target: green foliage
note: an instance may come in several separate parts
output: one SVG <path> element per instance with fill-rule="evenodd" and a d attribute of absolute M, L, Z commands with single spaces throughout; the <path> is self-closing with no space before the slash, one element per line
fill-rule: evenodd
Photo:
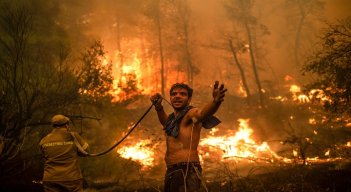
<path fill-rule="evenodd" d="M 0 107 L 0 134 L 3 139 L 4 148 L 0 156 L 1 161 L 14 157 L 19 151 L 21 146 L 19 144 L 26 135 L 24 131 L 26 127 L 37 123 L 55 110 L 65 106 L 73 101 L 77 96 L 78 85 L 72 73 L 67 65 L 68 55 L 67 51 L 69 46 L 58 41 L 59 38 L 64 42 L 65 36 L 59 33 L 59 27 L 53 23 L 55 15 L 46 15 L 47 20 L 44 22 L 40 22 L 43 17 L 42 12 L 37 10 L 38 8 L 24 2 L 19 1 L 15 3 L 5 2 L 1 3 L 0 26 L 0 55 L 0 88 L 1 92 Z M 43 28 L 46 28 L 51 32 L 44 35 L 46 31 L 39 31 Z M 43 35 L 46 38 L 39 38 Z M 36 1 L 32 3 L 37 3 L 40 1 Z"/>
<path fill-rule="evenodd" d="M 51 1 L 34 0 L 30 4 L 23 1 L 6 1 L 0 3 L 0 99 L 0 177 L 7 175 L 7 171 L 11 170 L 14 161 L 19 162 L 26 161 L 23 165 L 30 163 L 27 159 L 38 160 L 32 157 L 38 155 L 37 141 L 43 136 L 40 132 L 45 128 L 49 131 L 46 127 L 37 126 L 48 123 L 48 119 L 54 114 L 59 113 L 70 114 L 82 108 L 77 107 L 82 101 L 82 95 L 78 93 L 81 87 L 77 74 L 86 74 L 87 83 L 83 85 L 93 85 L 92 87 L 97 89 L 99 93 L 104 93 L 110 90 L 111 84 L 105 86 L 104 82 L 112 82 L 111 67 L 104 71 L 92 66 L 98 63 L 94 56 L 103 55 L 102 44 L 98 45 L 94 52 L 89 52 L 86 56 L 86 62 L 92 68 L 75 68 L 74 57 L 69 41 L 62 28 L 57 21 L 59 11 L 55 3 Z M 24 168 L 16 168 L 17 172 L 24 171 Z M 25 148 L 30 152 L 24 153 Z M 101 78 L 96 81 L 95 77 Z M 103 100 L 109 103 L 110 100 Z"/>
<path fill-rule="evenodd" d="M 323 91 L 325 95 L 331 99 L 324 102 L 324 104 L 327 110 L 340 113 L 347 112 L 349 115 L 351 112 L 350 108 L 351 96 L 351 26 L 351 18 L 348 18 L 334 25 L 329 25 L 329 26 L 324 33 L 321 39 L 321 49 L 316 52 L 310 59 L 308 63 L 303 67 L 303 72 L 312 74 L 316 77 L 314 81 L 306 86 L 307 89 L 319 89 Z"/>
<path fill-rule="evenodd" d="M 82 72 L 79 76 L 80 80 L 81 92 L 95 98 L 103 96 L 107 96 L 110 94 L 108 93 L 112 88 L 113 79 L 112 74 L 112 63 L 108 61 L 105 64 L 105 57 L 104 59 L 105 53 L 104 48 L 101 42 L 97 41 L 84 53 L 82 58 L 83 62 Z"/>

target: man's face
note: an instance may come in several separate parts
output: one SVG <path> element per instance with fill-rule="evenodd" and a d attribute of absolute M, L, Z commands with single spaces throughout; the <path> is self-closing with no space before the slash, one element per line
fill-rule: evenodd
<path fill-rule="evenodd" d="M 173 107 L 175 110 L 179 110 L 183 108 L 188 105 L 189 105 L 191 98 L 189 98 L 187 89 L 183 88 L 176 88 L 171 92 L 170 99 L 171 103 Z"/>

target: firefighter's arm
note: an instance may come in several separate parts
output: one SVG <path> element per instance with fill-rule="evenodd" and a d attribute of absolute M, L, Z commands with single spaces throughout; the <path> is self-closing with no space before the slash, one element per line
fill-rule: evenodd
<path fill-rule="evenodd" d="M 89 152 L 89 145 L 78 133 L 74 132 L 74 135 L 77 140 L 81 146 L 84 150 L 84 151 Z"/>

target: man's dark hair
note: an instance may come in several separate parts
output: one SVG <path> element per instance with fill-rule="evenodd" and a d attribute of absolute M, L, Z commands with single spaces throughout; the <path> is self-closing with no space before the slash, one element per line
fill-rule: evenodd
<path fill-rule="evenodd" d="M 169 94 L 170 92 L 170 96 L 171 95 L 174 89 L 179 88 L 186 89 L 188 93 L 188 97 L 191 98 L 193 93 L 193 89 L 186 84 L 184 83 L 176 83 L 174 84 L 173 84 L 171 88 Z"/>

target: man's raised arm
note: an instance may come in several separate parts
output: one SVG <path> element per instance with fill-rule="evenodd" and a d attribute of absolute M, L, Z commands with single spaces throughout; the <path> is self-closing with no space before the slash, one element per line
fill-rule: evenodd
<path fill-rule="evenodd" d="M 219 82 L 217 81 L 215 81 L 212 94 L 213 100 L 211 101 L 207 104 L 200 110 L 196 110 L 195 114 L 194 114 L 197 120 L 201 122 L 202 121 L 208 117 L 211 116 L 216 113 L 221 104 L 224 100 L 225 92 L 228 90 L 224 87 L 224 83 L 219 86 Z"/>
<path fill-rule="evenodd" d="M 157 111 L 158 118 L 160 123 L 164 126 L 165 126 L 166 121 L 168 117 L 168 116 L 165 112 L 162 105 L 162 96 L 158 93 L 157 93 L 152 96 L 151 97 L 150 99 L 154 106 L 156 111 Z"/>

